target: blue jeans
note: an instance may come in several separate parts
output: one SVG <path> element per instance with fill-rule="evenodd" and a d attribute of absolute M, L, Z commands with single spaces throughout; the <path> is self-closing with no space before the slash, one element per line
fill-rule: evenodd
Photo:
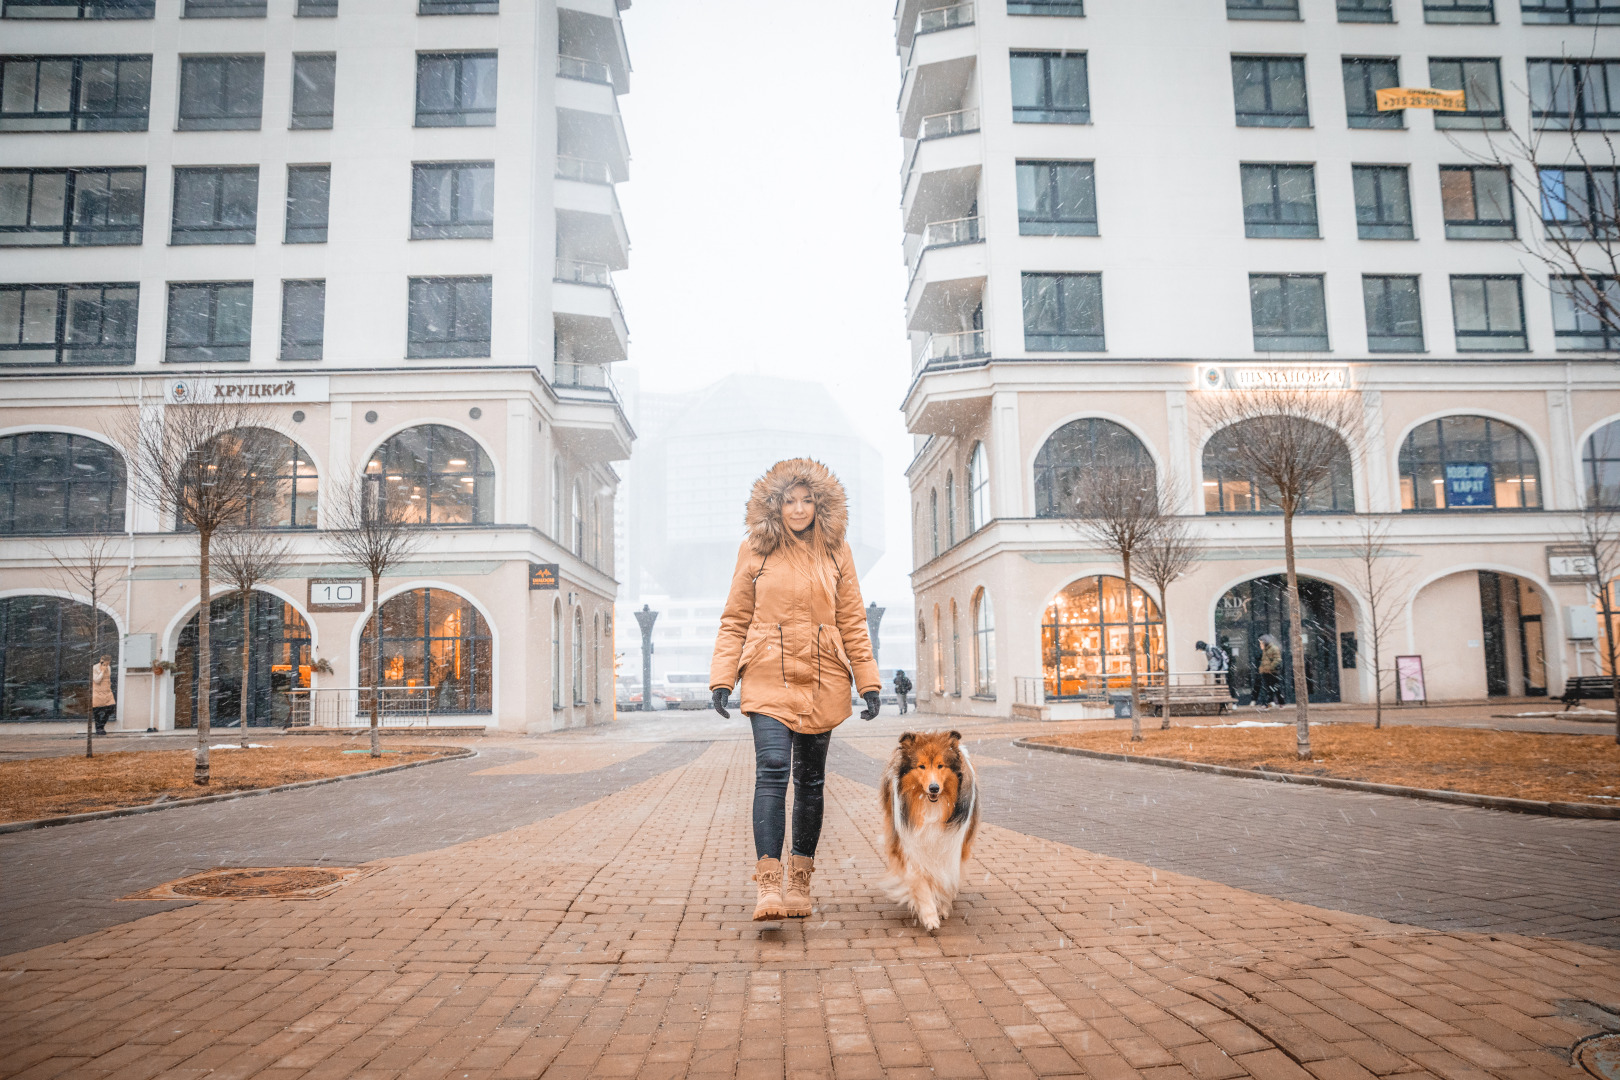
<path fill-rule="evenodd" d="M 797 734 L 779 721 L 763 714 L 750 713 L 756 754 L 756 781 L 752 819 L 757 858 L 781 858 L 784 844 L 786 791 L 790 773 L 794 786 L 792 853 L 804 857 L 814 857 L 823 819 L 825 763 L 832 733 L 813 735 Z"/>

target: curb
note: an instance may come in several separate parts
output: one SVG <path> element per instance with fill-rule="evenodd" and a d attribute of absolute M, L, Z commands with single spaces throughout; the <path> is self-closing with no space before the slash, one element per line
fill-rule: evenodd
<path fill-rule="evenodd" d="M 463 748 L 460 752 L 348 774 L 262 788 L 136 806 L 0 824 L 0 835 L 58 826 L 134 815 L 165 810 L 233 800 L 375 776 L 437 763 L 477 756 L 477 750 Z"/>
<path fill-rule="evenodd" d="M 1012 741 L 1017 747 L 1098 759 L 1149 765 L 1234 777 L 1291 783 L 1441 802 L 1490 809 L 1557 817 L 1608 820 L 1620 820 L 1620 807 L 1580 803 L 1552 802 L 1412 787 L 1268 770 L 1247 769 L 1174 759 L 1114 753 L 1040 743 L 1026 738 Z"/>

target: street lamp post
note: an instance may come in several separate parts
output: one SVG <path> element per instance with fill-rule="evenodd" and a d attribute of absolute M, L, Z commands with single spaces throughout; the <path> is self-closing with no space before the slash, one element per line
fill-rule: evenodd
<path fill-rule="evenodd" d="M 642 639 L 642 694 L 641 711 L 651 711 L 651 677 L 653 648 L 652 635 L 653 628 L 659 613 L 651 611 L 648 605 L 644 604 L 643 609 L 633 614 L 640 628 Z"/>

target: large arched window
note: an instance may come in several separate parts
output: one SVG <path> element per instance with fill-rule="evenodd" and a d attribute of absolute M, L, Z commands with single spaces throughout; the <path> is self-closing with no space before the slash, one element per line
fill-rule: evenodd
<path fill-rule="evenodd" d="M 1594 432 L 1588 439 L 1583 449 L 1582 469 L 1586 487 L 1585 499 L 1588 506 L 1607 508 L 1620 508 L 1620 421 L 1612 421 Z"/>
<path fill-rule="evenodd" d="M 974 686 L 975 696 L 992 698 L 996 696 L 995 677 L 995 656 L 994 619 L 991 601 L 985 589 L 979 588 L 974 595 L 972 607 L 973 623 L 974 669 L 975 673 Z"/>
<path fill-rule="evenodd" d="M 382 498 L 391 504 L 396 501 L 408 507 L 409 520 L 426 525 L 489 524 L 493 519 L 495 480 L 492 464 L 475 439 L 462 432 L 444 425 L 421 425 L 396 433 L 374 452 L 366 467 L 367 478 L 378 484 Z"/>
<path fill-rule="evenodd" d="M 1047 699 L 1071 698 L 1129 686 L 1130 654 L 1134 644 L 1139 675 L 1161 671 L 1163 620 L 1156 604 L 1139 586 L 1133 586 L 1131 597 L 1136 638 L 1133 644 L 1127 620 L 1124 579 L 1115 576 L 1097 575 L 1078 579 L 1060 591 L 1046 610 L 1041 631 Z"/>
<path fill-rule="evenodd" d="M 945 481 L 946 501 L 946 525 L 947 547 L 954 547 L 956 542 L 957 498 L 953 472 L 948 470 Z"/>
<path fill-rule="evenodd" d="M 1214 433 L 1206 443 L 1202 455 L 1205 514 L 1281 514 L 1276 489 L 1263 478 L 1252 475 L 1244 464 L 1243 456 L 1236 448 L 1244 443 L 1249 425 L 1266 423 L 1264 417 L 1237 422 Z M 1338 441 L 1339 450 L 1328 476 L 1306 493 L 1301 513 L 1354 513 L 1353 476 L 1349 450 L 1340 437 Z"/>
<path fill-rule="evenodd" d="M 551 530 L 553 538 L 560 543 L 566 543 L 565 523 L 563 507 L 564 496 L 563 492 L 564 484 L 562 458 L 555 458 L 553 466 Z"/>
<path fill-rule="evenodd" d="M 575 705 L 582 705 L 585 701 L 585 649 L 583 613 L 581 607 L 574 610 L 573 629 L 573 701 Z"/>
<path fill-rule="evenodd" d="M 489 713 L 492 708 L 492 637 L 486 621 L 471 602 L 444 589 L 416 589 L 395 596 L 381 605 L 381 649 L 376 646 L 375 620 L 368 621 L 360 645 L 360 686 L 432 687 L 426 695 L 434 713 Z"/>
<path fill-rule="evenodd" d="M 116 665 L 119 655 L 117 627 L 109 615 L 99 611 L 92 622 L 92 610 L 87 604 L 46 595 L 23 595 L 0 600 L 0 722 L 77 719 L 89 716 L 91 670 L 100 654 L 110 655 Z M 111 679 L 117 685 L 116 666 Z"/>
<path fill-rule="evenodd" d="M 951 648 L 952 654 L 951 658 L 953 694 L 958 697 L 962 696 L 963 682 L 963 676 L 961 660 L 961 645 L 959 618 L 957 603 L 954 598 L 950 602 Z"/>
<path fill-rule="evenodd" d="M 1103 468 L 1152 468 L 1151 458 L 1137 437 L 1119 424 L 1100 418 L 1083 418 L 1064 425 L 1049 437 L 1036 455 L 1034 466 L 1035 497 L 1037 516 L 1045 518 L 1076 516 L 1076 501 L 1081 476 L 1088 470 Z"/>
<path fill-rule="evenodd" d="M 940 553 L 939 504 L 938 489 L 930 489 L 930 540 L 931 558 L 937 558 Z"/>
<path fill-rule="evenodd" d="M 124 527 L 126 488 L 124 461 L 118 451 L 108 444 L 87 437 L 58 432 L 28 432 L 0 438 L 0 535 L 120 532 Z"/>
<path fill-rule="evenodd" d="M 969 533 L 975 532 L 990 521 L 989 484 L 986 457 L 983 442 L 976 442 L 969 457 L 968 485 Z"/>
<path fill-rule="evenodd" d="M 315 467 L 302 447 L 286 436 L 269 429 L 251 429 L 251 437 L 234 433 L 223 437 L 241 439 L 243 445 L 231 457 L 239 454 L 244 462 L 250 459 L 263 461 L 256 473 L 266 481 L 266 486 L 250 498 L 245 517 L 257 529 L 313 529 L 317 527 L 319 481 Z"/>
<path fill-rule="evenodd" d="M 935 604 L 933 610 L 933 620 L 932 677 L 934 693 L 942 696 L 945 692 L 944 669 L 941 624 L 941 615 L 939 605 Z"/>
<path fill-rule="evenodd" d="M 250 727 L 287 726 L 295 703 L 288 691 L 311 686 L 311 630 L 296 608 L 278 596 L 255 589 L 244 626 L 242 597 L 235 593 L 212 598 L 210 605 L 210 726 L 235 728 L 242 720 L 242 693 L 247 693 L 247 722 Z M 175 659 L 175 727 L 195 728 L 200 680 L 198 657 L 199 614 L 193 614 L 180 634 Z M 248 643 L 246 673 L 243 669 L 244 633 Z M 307 696 L 296 703 L 299 710 L 307 709 Z"/>
<path fill-rule="evenodd" d="M 1514 425 L 1487 417 L 1462 415 L 1444 417 L 1421 424 L 1408 435 L 1399 453 L 1402 510 L 1471 509 L 1536 509 L 1541 507 L 1538 458 L 1528 438 Z"/>
<path fill-rule="evenodd" d="M 580 558 L 584 558 L 585 528 L 580 486 L 577 482 L 573 485 L 571 499 L 571 524 L 570 543 L 572 552 Z"/>

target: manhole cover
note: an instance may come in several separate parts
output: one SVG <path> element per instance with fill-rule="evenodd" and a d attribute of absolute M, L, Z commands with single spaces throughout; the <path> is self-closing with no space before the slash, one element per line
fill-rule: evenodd
<path fill-rule="evenodd" d="M 322 897 L 366 872 L 357 868 L 303 867 L 258 867 L 254 868 L 216 868 L 169 882 L 122 899 L 131 900 L 186 899 L 256 899 L 260 898 L 313 899 Z"/>
<path fill-rule="evenodd" d="M 1576 1047 L 1574 1060 L 1589 1073 L 1604 1080 L 1620 1080 L 1620 1034 L 1604 1034 L 1585 1040 Z"/>

